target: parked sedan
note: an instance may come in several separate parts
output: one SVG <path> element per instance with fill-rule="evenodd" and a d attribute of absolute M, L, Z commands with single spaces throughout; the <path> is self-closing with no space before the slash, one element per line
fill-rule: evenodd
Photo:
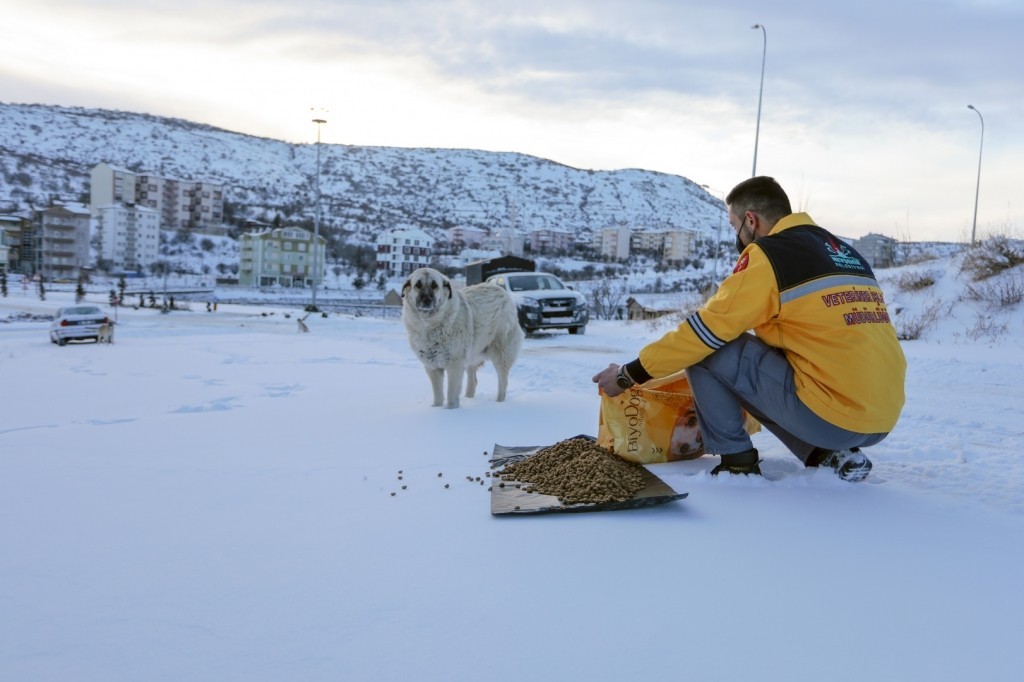
<path fill-rule="evenodd" d="M 110 325 L 111 321 L 97 306 L 89 305 L 76 305 L 58 309 L 50 328 L 50 342 L 63 346 L 68 340 L 89 339 L 99 341 L 100 335 L 100 330 L 103 325 Z"/>

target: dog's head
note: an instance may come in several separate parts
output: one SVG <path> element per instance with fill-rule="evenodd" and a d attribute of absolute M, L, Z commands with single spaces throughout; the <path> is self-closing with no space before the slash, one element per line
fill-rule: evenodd
<path fill-rule="evenodd" d="M 423 314 L 430 314 L 440 309 L 452 296 L 452 288 L 449 279 L 437 270 L 430 268 L 420 268 L 411 273 L 402 288 L 402 297 L 406 305 Z"/>
<path fill-rule="evenodd" d="M 691 408 L 680 412 L 675 423 L 671 439 L 670 449 L 672 458 L 678 460 L 693 459 L 699 457 L 703 454 L 703 448 L 702 437 L 695 409 Z"/>

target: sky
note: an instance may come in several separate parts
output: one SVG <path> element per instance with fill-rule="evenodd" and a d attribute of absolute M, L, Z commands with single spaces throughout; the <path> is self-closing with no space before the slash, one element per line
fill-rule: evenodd
<path fill-rule="evenodd" d="M 642 510 L 492 517 L 489 460 L 496 446 L 542 446 L 598 430 L 600 401 L 590 377 L 609 363 L 634 358 L 639 346 L 670 328 L 673 321 L 591 321 L 584 336 L 561 331 L 530 335 L 510 373 L 507 399 L 496 402 L 496 374 L 489 363 L 480 370 L 478 392 L 455 409 L 432 408 L 430 384 L 396 316 L 332 314 L 305 318 L 309 333 L 298 333 L 297 304 L 255 306 L 226 302 L 232 289 L 218 288 L 222 304 L 209 314 L 201 300 L 165 315 L 152 308 L 108 308 L 109 281 L 94 281 L 85 298 L 116 319 L 114 344 L 50 344 L 48 316 L 75 297 L 70 287 L 50 286 L 45 301 L 15 281 L 0 304 L 0 561 L 0 679 L 93 682 L 431 681 L 688 680 L 1016 682 L 1024 678 L 1020 576 L 1024 553 L 1024 429 L 1019 414 L 1024 395 L 1024 309 L 963 298 L 959 256 L 882 274 L 897 326 L 935 306 L 942 310 L 919 340 L 903 343 L 908 360 L 905 408 L 893 433 L 866 452 L 875 465 L 864 483 L 844 483 L 828 470 L 805 469 L 766 429 L 753 435 L 765 477 L 709 476 L 719 457 L 648 465 L 649 471 L 687 498 Z M 1022 265 L 974 288 L 1022 282 Z M 895 284 L 928 275 L 935 284 L 916 291 Z M 154 286 L 131 280 L 129 292 Z"/>
<path fill-rule="evenodd" d="M 1018 234 L 1024 226 L 1024 78 L 1018 38 L 1024 29 L 1024 3 L 1014 0 L 902 0 L 825 3 L 813 1 L 569 0 L 558 2 L 489 0 L 338 2 L 323 0 L 91 0 L 0 0 L 5 35 L 0 44 L 0 100 L 114 109 L 170 116 L 291 142 L 316 141 L 315 117 L 328 121 L 318 131 L 324 143 L 413 147 L 465 148 L 521 152 L 588 169 L 642 168 L 685 176 L 720 196 L 756 170 L 760 174 L 776 176 L 789 193 L 793 204 L 843 236 L 857 237 L 872 231 L 903 239 L 963 241 L 992 234 Z"/>

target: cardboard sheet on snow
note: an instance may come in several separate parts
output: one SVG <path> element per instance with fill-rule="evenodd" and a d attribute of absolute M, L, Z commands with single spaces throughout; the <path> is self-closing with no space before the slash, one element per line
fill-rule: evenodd
<path fill-rule="evenodd" d="M 491 488 L 491 513 L 494 515 L 605 511 L 639 508 L 658 505 L 685 498 L 689 493 L 677 493 L 663 481 L 645 468 L 643 474 L 645 486 L 630 499 L 620 502 L 563 504 L 556 496 L 534 493 L 528 493 L 515 487 L 516 482 L 506 481 L 504 487 L 499 487 L 500 478 L 494 477 Z M 506 465 L 526 458 L 547 446 L 528 446 L 512 447 L 495 444 L 490 461 L 492 469 L 498 470 Z"/>

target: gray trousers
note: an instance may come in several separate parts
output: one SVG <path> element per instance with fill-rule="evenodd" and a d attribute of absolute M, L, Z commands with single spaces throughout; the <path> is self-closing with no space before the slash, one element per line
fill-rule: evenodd
<path fill-rule="evenodd" d="M 744 427 L 744 408 L 804 463 L 816 448 L 837 450 L 875 445 L 886 437 L 886 433 L 864 434 L 845 430 L 819 417 L 801 402 L 796 394 L 792 368 L 781 350 L 770 347 L 751 333 L 741 335 L 686 371 L 693 395 L 706 453 L 720 455 L 736 454 L 753 448 L 752 442 Z"/>

